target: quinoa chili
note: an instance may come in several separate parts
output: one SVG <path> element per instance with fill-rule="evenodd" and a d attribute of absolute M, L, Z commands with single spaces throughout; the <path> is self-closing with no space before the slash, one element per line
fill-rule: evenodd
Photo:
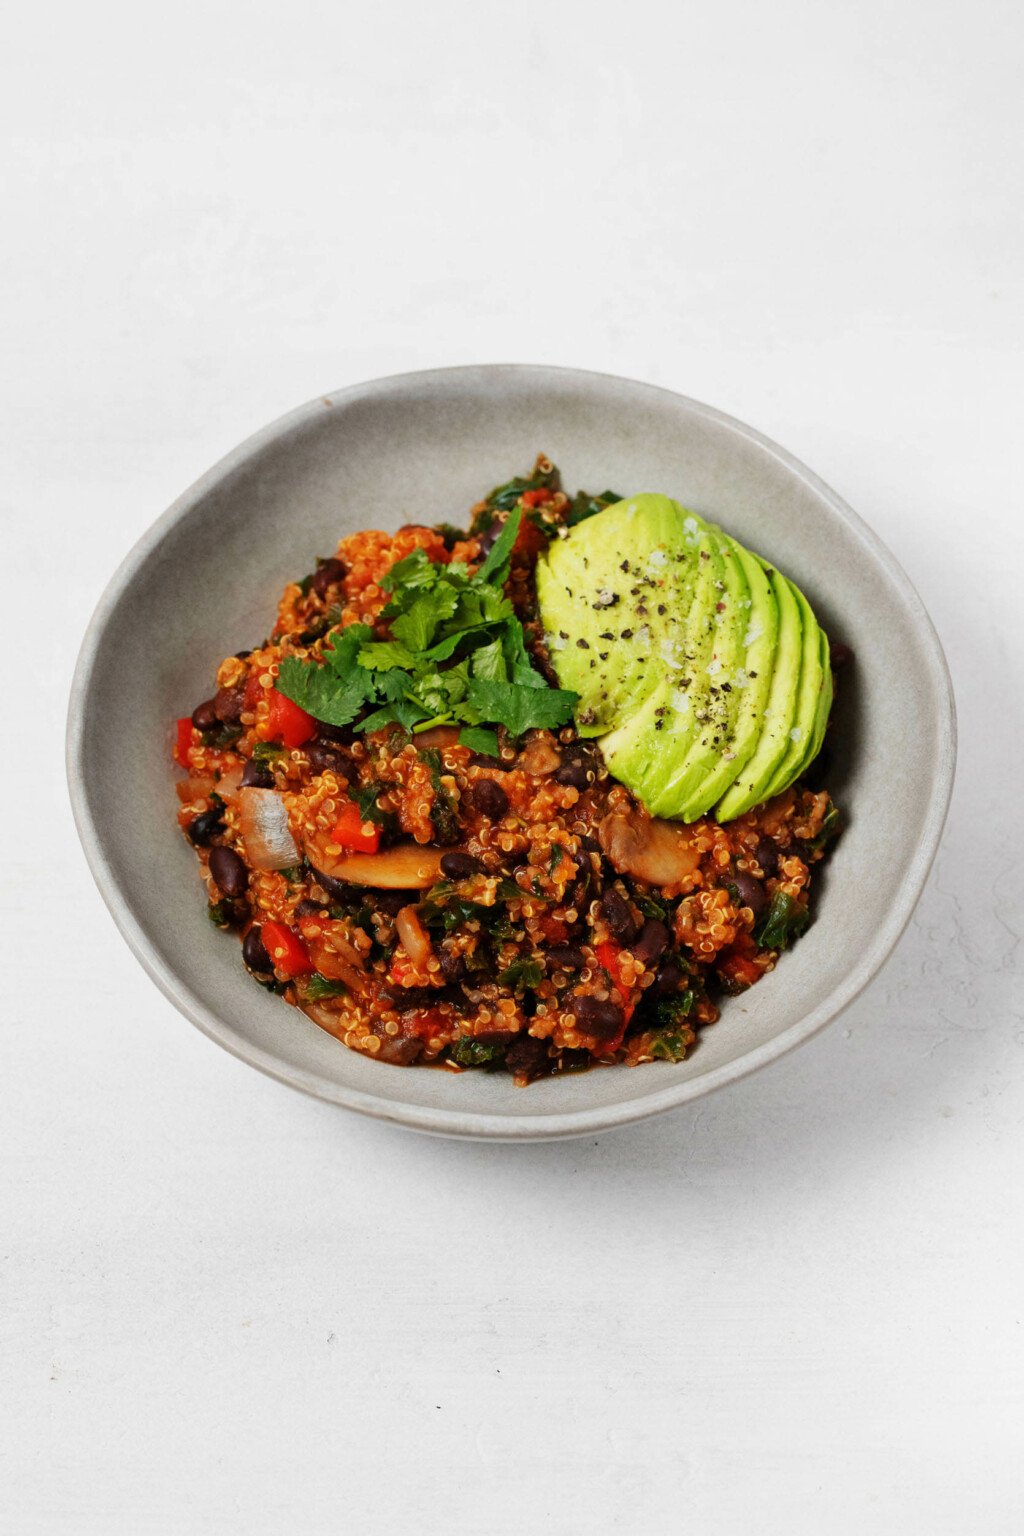
<path fill-rule="evenodd" d="M 517 1083 L 601 1064 L 683 1060 L 703 1027 L 718 1020 L 721 996 L 753 986 L 808 924 L 810 873 L 838 827 L 838 812 L 812 775 L 725 825 L 707 816 L 688 825 L 656 820 L 607 770 L 596 744 L 576 736 L 569 695 L 558 692 L 538 617 L 532 571 L 548 540 L 616 500 L 615 493 L 566 495 L 553 465 L 541 455 L 530 475 L 499 487 L 473 508 L 468 529 L 406 525 L 393 534 L 365 530 L 347 537 L 304 578 L 285 587 L 270 638 L 221 662 L 212 694 L 176 725 L 173 753 L 180 770 L 178 822 L 197 853 L 211 921 L 241 938 L 241 959 L 254 981 L 277 993 L 349 1047 L 386 1063 L 505 1070 Z M 352 644 L 378 668 L 359 678 L 359 706 L 318 703 L 321 683 L 344 691 L 353 675 Z M 474 687 L 469 649 L 491 645 L 497 682 Z M 428 589 L 443 627 L 414 639 Z M 439 644 L 453 605 L 476 622 Z M 290 694 L 341 720 L 334 725 Z"/>

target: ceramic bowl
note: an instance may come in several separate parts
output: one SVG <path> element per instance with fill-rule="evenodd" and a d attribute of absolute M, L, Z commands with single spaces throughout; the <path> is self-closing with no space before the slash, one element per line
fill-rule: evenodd
<path fill-rule="evenodd" d="M 951 791 L 955 754 L 954 712 L 948 671 L 932 624 L 902 569 L 864 523 L 812 473 L 759 433 L 706 406 L 645 384 L 560 368 L 483 365 L 413 374 L 366 383 L 318 398 L 258 433 L 223 459 L 166 512 L 128 555 L 104 594 L 84 640 L 70 699 L 67 770 L 78 829 L 97 884 L 122 934 L 156 983 L 187 1018 L 236 1056 L 287 1084 L 353 1110 L 420 1130 L 455 1136 L 522 1140 L 591 1134 L 684 1104 L 772 1061 L 834 1019 L 877 974 L 909 920 L 936 851 Z M 779 564 L 806 591 L 830 636 L 852 644 L 857 661 L 844 675 L 834 723 L 830 785 L 848 823 L 814 889 L 815 923 L 768 977 L 745 995 L 729 999 L 686 1063 L 607 1068 L 515 1089 L 508 1076 L 396 1068 L 352 1052 L 248 978 L 235 940 L 210 926 L 193 855 L 176 825 L 170 723 L 206 694 L 219 660 L 265 635 L 281 589 L 352 530 L 459 519 L 489 487 L 528 467 L 541 449 L 561 467 L 566 486 L 667 492 Z"/>

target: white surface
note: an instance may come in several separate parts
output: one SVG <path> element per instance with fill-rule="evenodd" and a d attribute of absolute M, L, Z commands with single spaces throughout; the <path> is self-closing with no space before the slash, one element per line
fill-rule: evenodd
<path fill-rule="evenodd" d="M 0 1527 L 20 1532 L 418 1532 L 1019 1533 L 1024 1517 L 1020 1448 L 1024 1013 L 1021 991 L 1021 363 L 1024 250 L 1019 173 L 1021 12 L 1014 4 L 325 6 L 148 8 L 62 5 L 23 11 L 0 51 L 7 168 L 0 301 L 7 602 L 3 790 L 27 808 L 4 842 L 3 1206 Z M 244 434 L 318 390 L 405 368 L 492 359 L 562 362 L 644 377 L 718 404 L 788 445 L 851 501 L 903 561 L 936 619 L 955 675 L 961 715 L 960 775 L 944 852 L 911 931 L 880 980 L 837 1027 L 777 1066 L 697 1108 L 598 1141 L 519 1149 L 441 1143 L 383 1129 L 294 1096 L 217 1051 L 164 1004 L 113 931 L 75 846 L 61 773 L 62 706 L 80 633 L 107 576 L 130 543 L 179 490 Z"/>

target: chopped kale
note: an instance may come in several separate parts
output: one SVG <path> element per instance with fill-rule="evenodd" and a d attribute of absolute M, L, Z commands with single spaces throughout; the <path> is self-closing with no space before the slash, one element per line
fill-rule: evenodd
<path fill-rule="evenodd" d="M 471 1038 L 462 1038 L 454 1041 L 449 1049 L 450 1059 L 462 1066 L 469 1067 L 486 1066 L 502 1062 L 505 1056 L 506 1046 L 502 1044 L 490 1044 Z"/>
<path fill-rule="evenodd" d="M 761 923 L 754 931 L 754 939 L 761 948 L 783 950 L 794 940 L 802 934 L 810 922 L 810 911 L 796 902 L 785 892 L 777 891 L 772 898 L 768 911 Z"/>
<path fill-rule="evenodd" d="M 530 958 L 514 962 L 499 974 L 498 979 L 499 983 L 514 992 L 523 990 L 534 989 L 540 985 L 544 973 L 542 963 Z"/>

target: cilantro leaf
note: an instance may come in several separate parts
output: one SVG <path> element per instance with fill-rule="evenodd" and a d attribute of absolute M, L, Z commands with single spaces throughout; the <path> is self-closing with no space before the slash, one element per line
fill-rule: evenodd
<path fill-rule="evenodd" d="M 378 585 L 387 592 L 394 593 L 400 588 L 404 588 L 407 594 L 417 588 L 432 586 L 436 581 L 438 569 L 429 559 L 422 549 L 417 548 L 402 560 L 398 562 L 379 579 Z M 389 616 L 386 609 L 383 616 Z"/>
<path fill-rule="evenodd" d="M 531 688 L 543 688 L 547 686 L 545 680 L 535 668 L 525 648 L 522 626 L 517 623 L 506 626 L 503 637 L 504 655 L 512 682 Z"/>
<path fill-rule="evenodd" d="M 369 626 L 362 624 L 353 624 L 333 633 L 324 644 L 323 659 L 339 676 L 345 677 L 355 667 L 357 654 L 362 645 L 372 639 L 372 631 Z"/>
<path fill-rule="evenodd" d="M 383 641 L 368 644 L 361 647 L 357 659 L 359 665 L 364 668 L 376 671 L 387 671 L 393 669 L 411 670 L 415 665 L 414 654 L 404 645 L 396 641 Z"/>
<path fill-rule="evenodd" d="M 472 678 L 469 683 L 468 701 L 477 715 L 476 723 L 493 722 L 505 725 L 512 735 L 519 736 L 531 728 L 551 728 L 565 724 L 571 719 L 573 706 L 579 697 L 576 693 L 544 686 L 536 687 Z"/>
<path fill-rule="evenodd" d="M 451 584 L 443 583 L 431 588 L 425 588 L 408 609 L 393 620 L 391 627 L 394 638 L 414 652 L 424 651 L 429 647 L 439 625 L 454 614 L 459 601 L 459 594 Z"/>
<path fill-rule="evenodd" d="M 459 744 L 480 755 L 490 757 L 497 757 L 499 753 L 499 745 L 497 734 L 492 730 L 481 727 L 466 727 L 461 730 L 458 738 Z"/>
<path fill-rule="evenodd" d="M 356 667 L 345 680 L 340 679 L 332 667 L 314 662 L 305 662 L 293 657 L 287 657 L 281 662 L 276 683 L 277 689 L 316 719 L 339 727 L 351 723 L 372 695 L 372 675 Z"/>
<path fill-rule="evenodd" d="M 482 583 L 499 580 L 498 574 L 508 561 L 517 536 L 522 518 L 522 510 L 516 506 L 510 514 L 495 542 L 485 560 L 476 573 L 475 579 Z"/>
<path fill-rule="evenodd" d="M 471 670 L 474 677 L 495 682 L 507 682 L 509 677 L 502 640 L 498 638 L 473 650 L 471 661 Z"/>

